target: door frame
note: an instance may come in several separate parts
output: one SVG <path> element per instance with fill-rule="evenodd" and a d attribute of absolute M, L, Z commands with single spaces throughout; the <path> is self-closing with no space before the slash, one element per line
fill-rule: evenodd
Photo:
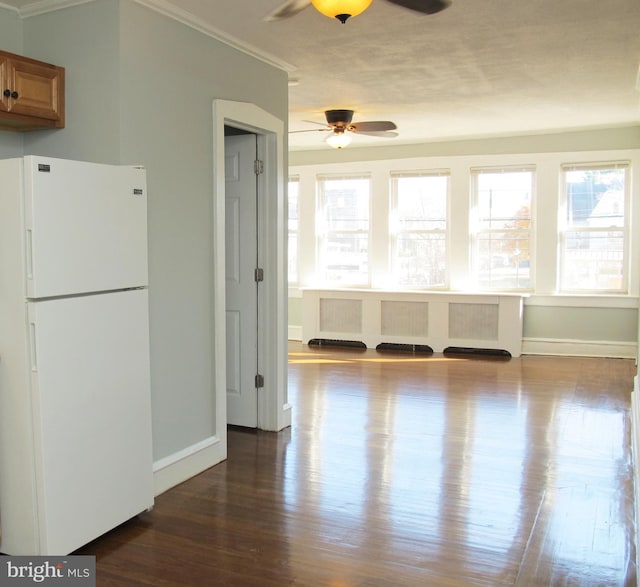
<path fill-rule="evenodd" d="M 213 360 L 212 364 L 216 415 L 216 436 L 223 442 L 225 457 L 227 444 L 226 385 L 226 357 L 225 232 L 225 153 L 224 130 L 225 125 L 249 131 L 257 136 L 258 154 L 264 165 L 264 172 L 258 176 L 258 261 L 264 270 L 264 280 L 260 285 L 258 299 L 258 352 L 260 359 L 259 367 L 264 378 L 264 387 L 258 393 L 258 429 L 278 431 L 291 425 L 291 409 L 287 394 L 287 245 L 288 241 L 286 188 L 287 168 L 284 122 L 253 103 L 224 100 L 213 100 L 213 160 L 212 306 L 213 327 L 212 332 Z"/>

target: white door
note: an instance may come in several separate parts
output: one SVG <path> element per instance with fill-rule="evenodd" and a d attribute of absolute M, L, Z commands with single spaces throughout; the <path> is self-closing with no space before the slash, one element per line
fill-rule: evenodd
<path fill-rule="evenodd" d="M 25 236 L 27 248 L 27 278 L 28 298 L 40 298 L 143 286 L 147 284 L 147 224 L 146 177 L 144 169 L 125 166 L 105 165 L 35 156 L 25 157 L 24 177 L 25 185 Z"/>
<path fill-rule="evenodd" d="M 37 520 L 40 532 L 40 555 L 65 555 L 153 505 L 153 494 L 149 364 L 148 295 L 146 289 L 41 301 L 28 304 L 34 441 L 36 445 Z"/>
<path fill-rule="evenodd" d="M 257 137 L 251 134 L 225 137 L 225 217 L 226 295 L 226 326 L 227 424 L 256 428 L 258 423 L 256 378 L 258 361 L 258 306 L 256 274 L 257 260 L 257 180 L 253 165 L 256 159 Z"/>

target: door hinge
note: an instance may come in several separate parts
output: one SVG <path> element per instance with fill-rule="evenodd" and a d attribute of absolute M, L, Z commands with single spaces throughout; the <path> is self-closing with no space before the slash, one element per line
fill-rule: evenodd
<path fill-rule="evenodd" d="M 257 283 L 264 281 L 264 270 L 261 268 L 256 268 L 254 274 L 254 278 Z"/>
<path fill-rule="evenodd" d="M 257 176 L 258 175 L 262 174 L 264 171 L 264 165 L 262 160 L 257 159 L 255 160 L 254 161 L 254 172 Z"/>
<path fill-rule="evenodd" d="M 264 386 L 264 376 L 260 374 L 257 374 L 255 377 L 255 387 L 258 388 L 263 388 Z"/>

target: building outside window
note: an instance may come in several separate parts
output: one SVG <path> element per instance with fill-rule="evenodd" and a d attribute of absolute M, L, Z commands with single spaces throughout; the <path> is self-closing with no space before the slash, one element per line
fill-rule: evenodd
<path fill-rule="evenodd" d="M 562 206 L 560 236 L 560 291 L 568 292 L 627 293 L 627 257 L 628 251 L 627 222 L 629 195 L 629 162 L 570 165 L 562 166 Z"/>
<path fill-rule="evenodd" d="M 526 167 L 497 169 L 483 168 L 472 169 L 471 175 L 472 189 L 472 257 L 477 286 L 482 290 L 524 291 L 532 289 L 532 215 L 535 169 Z"/>
<path fill-rule="evenodd" d="M 318 270 L 320 279 L 324 284 L 337 287 L 346 286 L 369 286 L 370 282 L 369 270 L 370 180 L 369 176 L 333 176 L 327 175 L 317 177 L 318 198 L 317 202 Z"/>
<path fill-rule="evenodd" d="M 448 286 L 447 263 L 447 218 L 449 186 L 449 172 L 420 172 L 392 173 L 391 181 L 390 242 L 394 285 L 407 288 L 444 288 Z"/>
<path fill-rule="evenodd" d="M 288 184 L 288 280 L 289 284 L 297 284 L 299 279 L 298 274 L 298 240 L 299 218 L 299 177 L 290 177 Z"/>

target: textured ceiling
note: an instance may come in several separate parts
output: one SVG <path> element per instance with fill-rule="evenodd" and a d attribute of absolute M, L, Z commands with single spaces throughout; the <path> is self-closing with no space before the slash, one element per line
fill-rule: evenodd
<path fill-rule="evenodd" d="M 290 79 L 299 83 L 289 88 L 290 131 L 317 128 L 307 121 L 323 122 L 326 108 L 356 109 L 354 120 L 391 120 L 397 123 L 399 136 L 394 139 L 355 137 L 353 145 L 413 143 L 479 137 L 589 129 L 640 124 L 640 93 L 637 80 L 640 61 L 640 0 L 455 0 L 447 10 L 431 16 L 417 14 L 382 0 L 375 0 L 367 11 L 343 25 L 308 8 L 292 18 L 276 22 L 265 22 L 263 17 L 282 4 L 283 0 L 157 0 L 157 6 L 176 6 L 180 15 L 224 33 L 259 52 L 288 70 Z M 321 131 L 290 135 L 290 149 L 325 148 Z M 8 4 L 29 7 L 26 0 L 3 0 Z M 153 6 L 156 0 L 143 0 Z"/>

